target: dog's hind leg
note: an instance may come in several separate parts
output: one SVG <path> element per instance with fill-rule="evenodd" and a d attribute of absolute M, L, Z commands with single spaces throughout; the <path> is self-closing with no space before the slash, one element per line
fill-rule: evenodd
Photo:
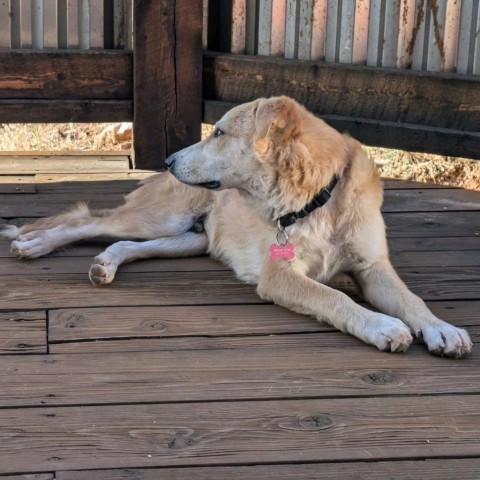
<path fill-rule="evenodd" d="M 140 259 L 155 257 L 181 257 L 199 255 L 207 252 L 208 240 L 205 233 L 195 233 L 190 231 L 173 237 L 165 237 L 147 241 L 140 242 L 136 241 L 121 241 L 112 245 L 94 259 L 89 272 L 89 277 L 92 283 L 98 285 L 111 283 L 119 266 L 124 263 L 128 263 Z"/>

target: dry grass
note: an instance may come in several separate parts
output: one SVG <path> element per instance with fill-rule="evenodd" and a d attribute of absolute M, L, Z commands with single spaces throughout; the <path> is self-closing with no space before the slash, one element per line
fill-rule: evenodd
<path fill-rule="evenodd" d="M 79 151 L 120 151 L 127 152 L 131 150 L 132 141 L 130 124 L 70 124 L 0 124 L 0 151 Z M 377 164 L 383 176 L 423 182 L 458 186 L 469 189 L 480 190 L 480 161 L 409 152 L 373 147 L 368 148 L 372 157 Z M 213 129 L 210 125 L 202 125 L 202 137 L 209 135 Z"/>

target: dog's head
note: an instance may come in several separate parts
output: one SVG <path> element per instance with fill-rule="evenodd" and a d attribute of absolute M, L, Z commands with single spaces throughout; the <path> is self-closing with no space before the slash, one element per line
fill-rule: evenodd
<path fill-rule="evenodd" d="M 343 136 L 307 111 L 295 101 L 287 97 L 275 97 L 268 99 L 261 99 L 235 107 L 224 115 L 217 123 L 211 137 L 168 157 L 167 164 L 171 173 L 184 183 L 213 189 L 236 188 L 269 202 L 274 201 L 283 205 L 288 210 L 301 208 L 327 183 L 338 165 L 337 158 L 344 158 L 345 153 Z M 273 207 L 278 210 L 279 204 Z"/>

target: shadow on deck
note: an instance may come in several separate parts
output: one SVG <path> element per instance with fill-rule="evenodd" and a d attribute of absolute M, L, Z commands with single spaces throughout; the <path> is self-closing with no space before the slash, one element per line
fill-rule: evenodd
<path fill-rule="evenodd" d="M 9 256 L 9 242 L 0 240 L 0 351 L 3 355 L 0 379 L 0 474 L 16 474 L 15 479 L 55 479 L 65 480 L 136 479 L 291 479 L 480 478 L 480 357 L 478 344 L 469 358 L 459 361 L 430 356 L 422 345 L 414 344 L 406 354 L 385 354 L 315 321 L 261 301 L 252 287 L 240 283 L 227 268 L 207 258 L 143 261 L 123 267 L 112 285 L 94 288 L 86 277 L 91 258 L 105 247 L 98 242 L 77 245 L 33 261 L 18 261 Z M 475 343 L 480 340 L 480 192 L 387 180 L 384 209 L 392 260 L 403 279 L 441 318 L 468 329 Z M 0 157 L 0 215 L 7 223 L 57 213 L 76 201 L 87 200 L 95 207 L 111 207 L 147 173 L 130 170 L 127 156 Z"/>

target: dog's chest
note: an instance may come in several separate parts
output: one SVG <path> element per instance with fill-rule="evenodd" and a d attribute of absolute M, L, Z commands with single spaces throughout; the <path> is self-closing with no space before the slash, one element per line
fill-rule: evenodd
<path fill-rule="evenodd" d="M 307 269 L 307 276 L 321 282 L 327 282 L 338 273 L 348 268 L 349 260 L 350 256 L 348 244 L 348 232 L 342 232 L 340 233 L 327 222 L 310 222 L 310 225 L 299 225 L 296 229 L 292 231 L 291 240 L 295 247 L 296 257 L 303 262 Z"/>

